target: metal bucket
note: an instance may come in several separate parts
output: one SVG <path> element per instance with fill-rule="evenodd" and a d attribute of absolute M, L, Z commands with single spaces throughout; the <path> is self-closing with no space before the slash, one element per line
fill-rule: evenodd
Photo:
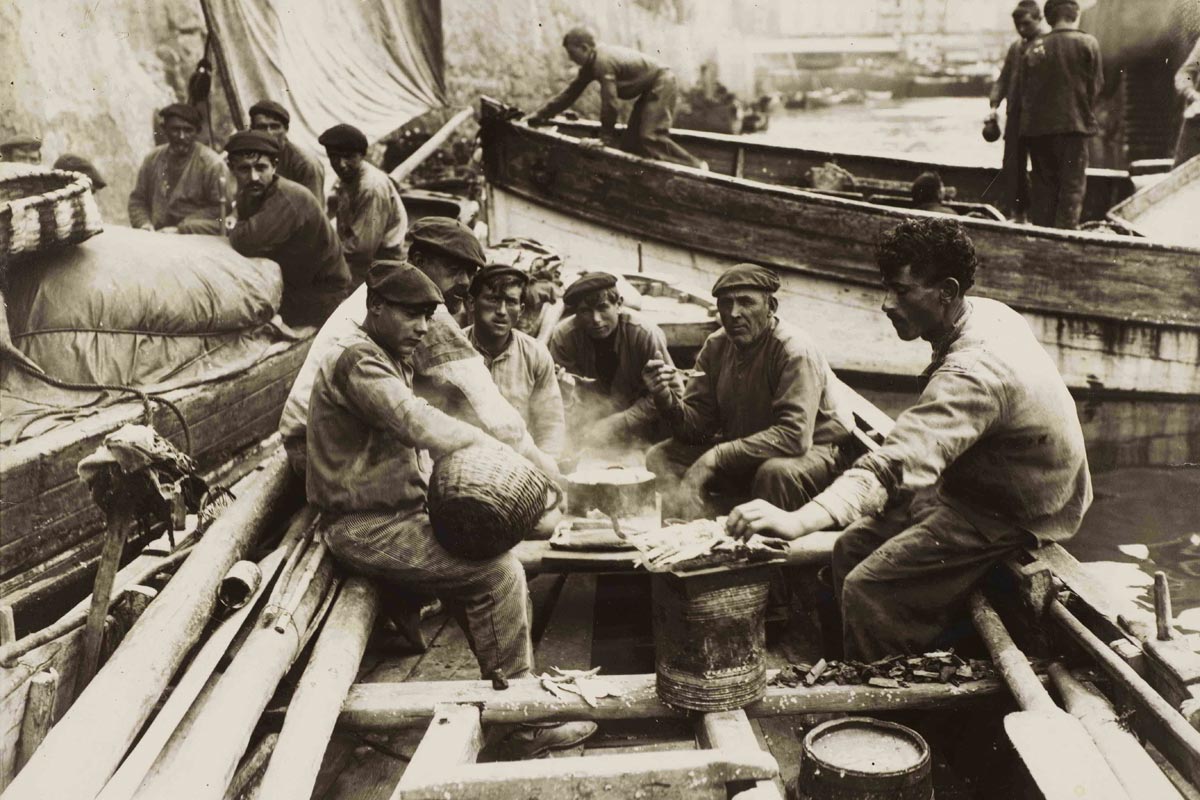
<path fill-rule="evenodd" d="M 683 578 L 668 574 L 657 574 L 652 577 L 653 618 L 658 696 L 667 704 L 680 709 L 711 712 L 741 708 L 762 698 L 766 687 L 766 669 L 763 657 L 765 640 L 764 623 L 769 580 L 768 569 L 758 567 Z"/>
<path fill-rule="evenodd" d="M 918 733 L 902 725 L 863 717 L 851 717 L 827 722 L 812 729 L 803 739 L 801 768 L 797 784 L 799 800 L 931 800 L 933 794 L 929 746 Z"/>

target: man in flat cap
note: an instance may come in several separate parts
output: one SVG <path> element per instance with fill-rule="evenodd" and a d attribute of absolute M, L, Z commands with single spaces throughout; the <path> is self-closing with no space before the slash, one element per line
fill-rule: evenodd
<path fill-rule="evenodd" d="M 277 174 L 279 147 L 275 138 L 263 131 L 235 132 L 226 145 L 229 165 L 237 183 L 236 221 L 229 233 L 230 243 L 240 254 L 270 258 L 280 264 L 284 285 L 280 316 L 290 326 L 320 325 L 348 294 L 350 277 L 335 233 L 319 202 L 306 188 Z"/>
<path fill-rule="evenodd" d="M 228 195 L 232 189 L 225 163 L 217 153 L 196 140 L 201 124 L 200 113 L 190 105 L 175 103 L 159 112 L 167 144 L 156 147 L 144 159 L 127 204 L 131 225 L 136 228 L 183 234 L 221 234 Z"/>
<path fill-rule="evenodd" d="M 566 436 L 564 409 L 553 358 L 545 345 L 515 327 L 522 310 L 524 293 L 529 280 L 528 273 L 510 265 L 494 264 L 483 267 L 471 281 L 469 288 L 472 323 L 465 331 L 469 340 L 483 358 L 499 391 L 521 415 L 539 449 L 557 460 L 563 457 Z"/>
<path fill-rule="evenodd" d="M 615 127 L 618 117 L 618 100 L 635 100 L 620 149 L 650 158 L 706 169 L 707 165 L 671 139 L 669 132 L 672 125 L 677 96 L 676 78 L 668 67 L 649 56 L 631 49 L 597 42 L 593 33 L 587 28 L 577 27 L 564 34 L 563 45 L 569 59 L 579 67 L 578 76 L 559 94 L 531 115 L 534 122 L 546 121 L 571 106 L 594 80 L 599 83 L 601 99 L 601 138 L 609 142 L 615 141 Z"/>
<path fill-rule="evenodd" d="M 80 156 L 69 153 L 64 153 L 54 162 L 53 169 L 80 173 L 88 177 L 91 182 L 93 194 L 104 188 L 108 185 L 95 166 L 88 160 Z"/>
<path fill-rule="evenodd" d="M 25 163 L 35 165 L 40 164 L 42 160 L 41 151 L 42 143 L 40 139 L 29 135 L 19 134 L 0 141 L 0 161 L 15 163 Z"/>
<path fill-rule="evenodd" d="M 656 440 L 658 418 L 653 401 L 641 379 L 642 369 L 654 358 L 671 365 L 666 338 L 660 328 L 624 306 L 615 275 L 603 272 L 585 272 L 566 288 L 563 298 L 568 316 L 558 323 L 550 338 L 549 349 L 556 363 L 572 375 L 593 382 L 577 391 L 582 406 L 572 416 L 583 439 L 574 443 L 581 447 L 623 445 L 636 438 Z"/>
<path fill-rule="evenodd" d="M 414 394 L 412 355 L 429 331 L 434 311 L 443 297 L 435 284 L 417 268 L 403 262 L 379 261 L 368 271 L 366 312 L 360 326 L 323 353 L 313 387 L 307 438 L 308 462 L 306 486 L 309 501 L 322 511 L 322 535 L 332 553 L 345 567 L 376 580 L 385 612 L 412 604 L 415 596 L 434 595 L 447 605 L 464 630 L 485 680 L 498 673 L 509 679 L 529 676 L 533 667 L 528 594 L 523 567 L 511 551 L 486 560 L 464 560 L 445 551 L 435 538 L 425 508 L 430 455 L 437 459 L 473 444 L 508 449 L 483 431 L 443 414 Z M 508 736 L 503 749 L 508 758 L 529 758 L 549 750 L 575 746 L 596 732 L 594 722 L 575 722 L 549 726 L 521 727 Z"/>
<path fill-rule="evenodd" d="M 310 191 L 323 207 L 325 202 L 325 172 L 322 164 L 316 155 L 292 142 L 288 137 L 290 122 L 290 112 L 277 102 L 267 99 L 256 103 L 249 109 L 250 129 L 264 132 L 273 138 L 279 147 L 278 175 L 301 185 Z"/>
<path fill-rule="evenodd" d="M 654 361 L 642 373 L 657 409 L 670 424 L 673 436 L 647 452 L 646 466 L 666 484 L 663 510 L 684 518 L 708 517 L 726 510 L 712 493 L 729 498 L 761 497 L 789 510 L 800 507 L 828 485 L 847 463 L 852 416 L 838 392 L 840 385 L 820 351 L 803 331 L 777 318 L 779 279 L 769 268 L 741 263 L 725 271 L 713 285 L 722 327 L 707 338 L 697 358 L 697 373 L 682 392 L 673 368 Z"/>
<path fill-rule="evenodd" d="M 411 357 L 417 387 L 434 406 L 478 427 L 508 444 L 552 476 L 558 471 L 553 459 L 538 449 L 522 418 L 497 389 L 484 362 L 444 303 L 438 306 L 428 330 Z M 483 250 L 472 231 L 456 220 L 444 217 L 427 217 L 415 222 L 408 234 L 408 261 L 436 284 L 444 298 L 466 290 L 472 276 L 484 262 Z M 317 364 L 326 348 L 353 331 L 366 310 L 366 285 L 358 287 L 330 316 L 316 336 L 285 403 L 280 422 L 280 432 L 292 467 L 303 475 L 309 401 Z"/>
<path fill-rule="evenodd" d="M 322 133 L 318 141 L 325 149 L 333 169 L 338 178 L 334 191 L 334 210 L 339 238 L 355 285 L 363 280 L 371 263 L 378 259 L 402 258 L 404 237 L 408 224 L 407 215 L 396 187 L 388 175 L 365 159 L 368 143 L 365 135 L 352 125 L 338 124 Z"/>
<path fill-rule="evenodd" d="M 969 594 L 994 564 L 1026 546 L 1067 540 L 1075 534 L 1093 497 L 1085 445 L 1074 402 L 1055 365 L 1020 314 L 994 300 L 966 297 L 978 267 L 974 246 L 959 221 L 945 217 L 907 220 L 883 236 L 877 248 L 877 260 L 886 294 L 882 308 L 902 341 L 925 339 L 932 347 L 932 361 L 922 375 L 924 387 L 917 402 L 899 415 L 881 447 L 858 458 L 835 482 L 800 509 L 790 513 L 758 500 L 733 510 L 727 528 L 739 537 L 756 532 L 790 541 L 815 531 L 846 528 L 835 544 L 832 558 L 834 589 L 842 611 L 845 658 L 866 661 L 952 646 L 970 624 L 965 621 Z"/>
<path fill-rule="evenodd" d="M 1080 5 L 1074 0 L 1046 0 L 1044 15 L 1052 30 L 1030 42 L 1021 56 L 1020 79 L 1020 135 L 1028 150 L 1032 165 L 1031 220 L 1036 225 L 1073 229 L 1079 225 L 1086 186 L 1089 139 L 1099 131 L 1094 109 L 1104 83 L 1099 44 L 1095 37 L 1079 30 Z"/>

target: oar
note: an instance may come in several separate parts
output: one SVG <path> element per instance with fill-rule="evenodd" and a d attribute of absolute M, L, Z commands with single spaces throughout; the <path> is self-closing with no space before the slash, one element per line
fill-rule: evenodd
<path fill-rule="evenodd" d="M 1082 724 L 1055 704 L 1020 649 L 1014 643 L 999 616 L 980 592 L 975 591 L 970 602 L 974 626 L 986 645 L 996 666 L 1022 710 L 1008 714 L 1004 721 L 1005 730 L 1016 752 L 1046 800 L 1102 800 L 1130 800 L 1127 794 Z"/>

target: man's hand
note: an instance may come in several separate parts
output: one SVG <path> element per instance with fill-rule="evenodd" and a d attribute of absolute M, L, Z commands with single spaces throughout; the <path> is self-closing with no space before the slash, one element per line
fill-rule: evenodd
<path fill-rule="evenodd" d="M 807 533 L 798 523 L 794 514 L 785 511 L 761 499 L 756 499 L 734 508 L 726 520 L 726 531 L 736 539 L 745 539 L 756 533 L 762 536 L 792 541 Z"/>
<path fill-rule="evenodd" d="M 998 121 L 998 109 L 993 106 L 985 118 L 985 122 L 990 121 Z"/>
<path fill-rule="evenodd" d="M 179 228 L 176 226 L 167 226 L 162 228 L 157 232 L 168 234 L 179 234 Z"/>
<path fill-rule="evenodd" d="M 656 358 L 647 361 L 642 371 L 642 379 L 646 388 L 657 401 L 668 401 L 675 395 L 682 380 L 676 368 L 669 364 L 663 359 Z"/>
<path fill-rule="evenodd" d="M 707 485 L 716 475 L 716 460 L 712 449 L 706 452 L 690 466 L 683 476 L 680 490 L 685 491 L 694 496 L 700 495 Z"/>
<path fill-rule="evenodd" d="M 141 230 L 153 232 L 155 230 L 151 222 L 146 222 L 139 226 L 138 229 Z"/>

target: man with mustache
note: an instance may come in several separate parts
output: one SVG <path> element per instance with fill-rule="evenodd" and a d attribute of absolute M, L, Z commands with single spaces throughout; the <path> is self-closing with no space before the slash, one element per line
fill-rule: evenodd
<path fill-rule="evenodd" d="M 499 391 L 522 416 L 538 448 L 555 459 L 562 458 L 565 442 L 565 421 L 563 404 L 553 360 L 546 346 L 532 337 L 515 328 L 523 306 L 523 297 L 530 275 L 515 267 L 495 263 L 482 268 L 470 282 L 472 325 L 464 330 L 469 340 L 483 358 Z"/>
<path fill-rule="evenodd" d="M 575 443 L 582 448 L 618 444 L 623 447 L 633 438 L 647 438 L 653 441 L 657 419 L 654 404 L 641 379 L 642 368 L 653 358 L 670 362 L 665 335 L 657 326 L 624 307 L 614 274 L 588 271 L 568 286 L 563 296 L 566 313 L 572 314 L 557 324 L 550 338 L 549 349 L 554 361 L 572 375 L 588 379 L 591 383 L 577 392 L 581 402 L 577 430 L 586 431 L 585 441 Z"/>
<path fill-rule="evenodd" d="M 201 125 L 200 113 L 190 105 L 175 103 L 161 110 L 162 128 L 168 143 L 155 148 L 143 161 L 127 205 L 131 227 L 172 233 L 219 235 L 222 231 L 224 205 L 230 188 L 225 163 L 218 154 L 195 140 Z"/>
<path fill-rule="evenodd" d="M 317 140 L 324 148 L 338 180 L 334 188 L 333 206 L 338 236 L 355 285 L 361 284 L 372 261 L 402 258 L 405 231 L 408 226 L 407 216 L 398 191 L 388 175 L 365 159 L 368 143 L 366 136 L 354 126 L 340 123 L 323 132 Z"/>
<path fill-rule="evenodd" d="M 834 479 L 849 461 L 845 449 L 853 418 L 840 400 L 837 381 L 823 355 L 803 331 L 777 318 L 779 278 L 772 270 L 753 264 L 739 264 L 726 270 L 713 285 L 722 327 L 707 338 L 697 358 L 698 373 L 683 390 L 674 368 L 653 360 L 642 374 L 659 413 L 669 422 L 674 437 L 653 447 L 646 455 L 646 466 L 672 488 L 664 497 L 664 511 L 687 518 L 710 517 L 725 511 L 710 493 L 737 498 L 756 497 L 788 509 L 800 508 Z"/>
<path fill-rule="evenodd" d="M 261 131 L 242 131 L 233 135 L 226 144 L 229 164 L 237 183 L 236 221 L 229 233 L 230 243 L 241 255 L 271 258 L 280 265 L 284 286 L 280 314 L 284 322 L 291 326 L 320 325 L 345 297 L 349 290 L 349 273 L 333 229 L 316 198 L 304 187 L 277 174 L 279 148 L 275 138 Z"/>
<path fill-rule="evenodd" d="M 300 184 L 309 190 L 322 205 L 325 199 L 325 174 L 324 167 L 314 154 L 292 142 L 289 138 L 290 114 L 283 106 L 273 100 L 261 100 L 249 108 L 251 129 L 261 131 L 271 136 L 280 148 L 277 172 L 282 177 Z"/>
<path fill-rule="evenodd" d="M 730 532 L 741 537 L 754 533 L 791 540 L 819 530 L 845 528 L 833 551 L 833 581 L 842 616 L 845 658 L 869 661 L 900 653 L 919 653 L 953 643 L 947 633 L 973 588 L 994 564 L 1024 547 L 1073 537 L 1092 499 L 1090 475 L 1076 406 L 1055 366 L 1020 314 L 998 301 L 964 296 L 973 284 L 977 262 L 974 246 L 957 220 L 938 218 L 906 220 L 883 237 L 876 252 L 885 293 L 883 308 L 902 341 L 928 340 L 934 359 L 922 375 L 925 386 L 916 404 L 900 414 L 882 446 L 856 460 L 831 486 L 797 511 L 787 512 L 761 500 L 735 508 L 727 521 Z"/>

